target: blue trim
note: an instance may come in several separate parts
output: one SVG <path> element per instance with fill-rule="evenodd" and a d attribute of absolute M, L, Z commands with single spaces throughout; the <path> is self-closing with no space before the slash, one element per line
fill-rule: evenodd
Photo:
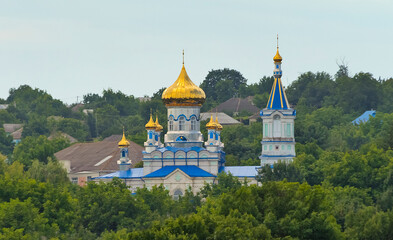
<path fill-rule="evenodd" d="M 294 110 L 290 108 L 286 109 L 287 110 L 293 110 L 292 114 L 284 114 L 282 111 L 278 110 L 273 112 L 269 114 L 264 114 L 262 109 L 260 112 L 260 116 L 262 117 L 263 116 L 271 116 L 272 114 L 276 112 L 280 112 L 283 116 L 296 116 L 296 110 Z M 273 110 L 268 108 L 267 108 L 269 110 Z"/>
<path fill-rule="evenodd" d="M 193 116 L 195 117 L 198 122 L 200 119 L 199 117 L 194 114 L 191 115 L 190 118 L 186 119 L 188 118 L 183 114 L 181 114 L 176 118 L 173 116 L 175 115 L 170 114 L 168 118 L 168 121 L 170 117 L 172 117 L 174 121 L 178 121 L 178 119 L 182 116 L 184 117 L 186 121 L 190 121 Z"/>
<path fill-rule="evenodd" d="M 297 157 L 294 155 L 262 155 L 259 157 Z"/>

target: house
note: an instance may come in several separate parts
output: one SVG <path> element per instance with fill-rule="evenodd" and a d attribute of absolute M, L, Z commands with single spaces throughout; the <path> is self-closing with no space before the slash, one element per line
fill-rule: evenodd
<path fill-rule="evenodd" d="M 117 144 L 122 136 L 120 135 L 113 135 L 99 142 L 85 143 L 76 143 L 67 148 L 55 153 L 55 156 L 66 169 L 69 177 L 72 182 L 83 186 L 92 178 L 118 171 L 119 168 L 117 162 L 120 158 L 120 152 Z M 133 164 L 134 165 L 142 161 L 142 154 L 143 148 L 134 142 L 130 142 L 130 146 L 128 147 L 128 151 Z"/>
<path fill-rule="evenodd" d="M 3 124 L 3 129 L 4 127 L 5 132 L 13 137 L 13 141 L 16 145 L 17 144 L 21 141 L 23 129 L 23 124 Z"/>
<path fill-rule="evenodd" d="M 257 113 L 259 113 L 259 108 L 254 105 L 252 101 L 253 101 L 253 98 L 254 97 L 250 96 L 246 98 L 232 98 L 222 103 L 216 107 L 210 110 L 209 112 L 224 112 L 232 114 L 236 116 L 237 115 L 242 112 L 246 112 L 250 113 L 250 115 Z"/>
<path fill-rule="evenodd" d="M 221 125 L 232 125 L 241 124 L 240 122 L 226 114 L 227 113 L 221 112 L 214 113 L 212 112 L 206 112 L 200 114 L 201 121 L 207 120 L 211 118 L 211 116 L 216 117 L 217 115 L 218 121 L 218 123 L 219 121 Z"/>

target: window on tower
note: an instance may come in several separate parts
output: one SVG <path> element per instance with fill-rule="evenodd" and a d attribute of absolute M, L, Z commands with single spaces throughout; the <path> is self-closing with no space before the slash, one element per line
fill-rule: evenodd
<path fill-rule="evenodd" d="M 194 115 L 192 118 L 191 116 L 191 131 L 195 131 L 196 129 L 196 119 Z"/>
<path fill-rule="evenodd" d="M 185 117 L 183 116 L 182 115 L 179 119 L 179 131 L 184 131 L 185 129 Z"/>
<path fill-rule="evenodd" d="M 169 125 L 168 123 L 169 127 L 169 131 L 173 131 L 173 118 L 171 115 L 169 118 Z"/>

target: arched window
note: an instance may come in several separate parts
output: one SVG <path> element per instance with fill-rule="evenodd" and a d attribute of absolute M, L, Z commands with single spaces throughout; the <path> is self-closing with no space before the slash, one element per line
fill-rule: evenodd
<path fill-rule="evenodd" d="M 169 131 L 173 131 L 173 116 L 170 116 L 169 119 L 169 125 L 168 123 L 169 127 Z"/>
<path fill-rule="evenodd" d="M 275 115 L 273 118 L 273 137 L 281 137 L 281 124 L 280 117 L 279 115 Z"/>
<path fill-rule="evenodd" d="M 197 117 L 193 116 L 191 118 L 191 131 L 195 131 L 196 129 L 196 118 Z"/>
<path fill-rule="evenodd" d="M 185 118 L 186 117 L 182 116 L 180 117 L 179 118 L 179 131 L 184 131 L 185 129 Z"/>
<path fill-rule="evenodd" d="M 179 199 L 179 197 L 183 196 L 183 192 L 179 189 L 176 189 L 174 192 L 174 197 L 173 195 L 174 199 Z"/>

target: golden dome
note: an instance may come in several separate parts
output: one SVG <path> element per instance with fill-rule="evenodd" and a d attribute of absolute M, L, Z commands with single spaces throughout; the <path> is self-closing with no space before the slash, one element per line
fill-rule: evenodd
<path fill-rule="evenodd" d="M 180 75 L 176 81 L 169 87 L 164 91 L 162 95 L 162 99 L 165 105 L 170 106 L 201 106 L 204 102 L 206 98 L 204 91 L 193 83 L 187 74 L 183 63 Z"/>
<path fill-rule="evenodd" d="M 210 121 L 206 124 L 206 128 L 209 129 L 215 129 L 216 128 L 216 124 L 213 120 L 213 116 L 211 116 Z"/>
<path fill-rule="evenodd" d="M 123 135 L 121 140 L 118 144 L 119 149 L 120 148 L 124 148 L 130 146 L 130 144 L 125 137 L 124 128 L 123 131 Z"/>
<path fill-rule="evenodd" d="M 146 129 L 148 130 L 152 129 L 150 130 L 156 129 L 157 126 L 156 125 L 154 121 L 153 122 L 152 114 L 150 114 L 150 119 L 146 125 L 145 126 Z"/>
<path fill-rule="evenodd" d="M 219 131 L 220 131 L 224 128 L 222 126 L 218 121 L 217 115 L 216 117 L 215 123 L 217 127 L 218 132 Z"/>
<path fill-rule="evenodd" d="M 156 126 L 156 130 L 157 132 L 161 132 L 163 129 L 162 125 L 159 124 L 158 120 L 158 116 L 156 116 L 156 123 L 155 121 Z"/>
<path fill-rule="evenodd" d="M 276 54 L 273 59 L 275 63 L 276 62 L 281 62 L 282 60 L 282 58 L 279 53 L 279 49 L 277 47 L 277 51 Z"/>

